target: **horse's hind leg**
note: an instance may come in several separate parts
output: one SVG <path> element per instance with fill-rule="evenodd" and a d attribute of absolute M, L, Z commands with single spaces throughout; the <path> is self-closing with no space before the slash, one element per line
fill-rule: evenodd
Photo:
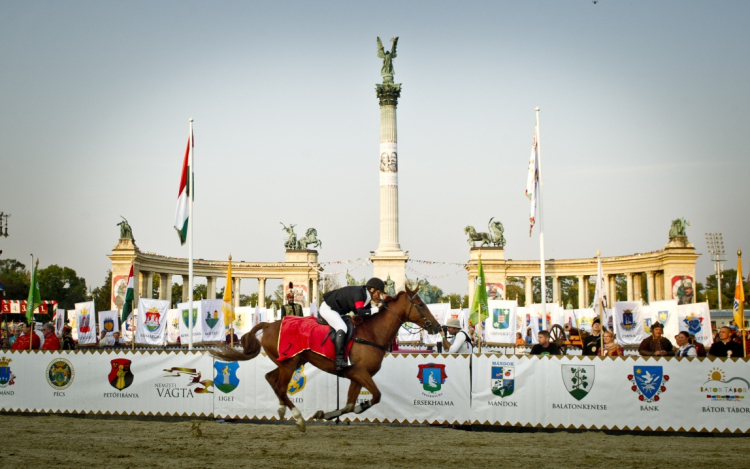
<path fill-rule="evenodd" d="M 282 409 L 284 405 L 290 409 L 295 419 L 298 430 L 305 432 L 305 421 L 301 413 L 291 401 L 288 396 L 287 391 L 289 383 L 298 364 L 296 360 L 291 360 L 281 363 L 277 369 L 267 374 L 266 378 L 270 383 L 276 394 L 282 407 L 279 408 L 279 415 L 283 418 Z M 276 381 L 272 381 L 275 372 Z"/>
<path fill-rule="evenodd" d="M 265 375 L 266 379 L 274 391 L 274 393 L 278 395 L 276 391 L 276 384 L 278 380 L 279 372 L 279 367 L 270 372 Z M 284 401 L 279 398 L 279 402 L 280 406 L 278 410 L 279 417 L 282 421 L 285 417 L 287 407 Z"/>
<path fill-rule="evenodd" d="M 358 383 L 354 381 L 351 381 L 348 393 L 347 403 L 343 408 L 328 412 L 320 410 L 315 413 L 312 418 L 330 420 L 332 419 L 353 411 L 356 401 L 357 396 L 358 396 L 362 386 Z"/>

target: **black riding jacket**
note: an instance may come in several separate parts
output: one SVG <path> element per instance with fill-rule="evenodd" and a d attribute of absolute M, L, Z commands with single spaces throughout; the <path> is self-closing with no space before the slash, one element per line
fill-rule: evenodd
<path fill-rule="evenodd" d="M 362 316 L 366 316 L 372 313 L 371 309 L 372 307 L 370 295 L 365 286 L 347 286 L 339 289 L 328 292 L 323 295 L 324 302 L 333 310 L 341 315 L 345 315 L 350 312 L 354 312 L 358 315 Z"/>

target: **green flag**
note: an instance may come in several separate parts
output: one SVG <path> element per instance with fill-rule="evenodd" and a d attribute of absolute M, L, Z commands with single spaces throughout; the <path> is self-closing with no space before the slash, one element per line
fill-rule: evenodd
<path fill-rule="evenodd" d="M 126 323 L 132 313 L 133 308 L 134 294 L 134 282 L 133 278 L 134 272 L 134 268 L 131 264 L 131 268 L 129 273 L 126 293 L 124 302 L 122 310 L 122 314 L 121 319 L 122 324 Z"/>
<path fill-rule="evenodd" d="M 470 325 L 475 325 L 484 320 L 488 317 L 488 300 L 485 281 L 485 277 L 480 256 L 478 263 L 478 275 L 476 279 L 476 288 L 471 307 L 469 321 Z"/>
<path fill-rule="evenodd" d="M 33 320 L 33 314 L 34 310 L 42 304 L 41 295 L 38 281 L 37 280 L 37 275 L 38 259 L 33 269 L 33 270 L 27 302 L 26 316 L 29 324 L 31 324 Z"/>

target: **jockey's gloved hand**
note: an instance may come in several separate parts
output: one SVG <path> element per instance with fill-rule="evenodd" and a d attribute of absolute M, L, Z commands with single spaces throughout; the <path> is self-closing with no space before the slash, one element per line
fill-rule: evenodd
<path fill-rule="evenodd" d="M 358 310 L 357 308 L 356 314 L 361 317 L 364 317 L 369 316 L 372 314 L 370 308 L 359 308 Z"/>

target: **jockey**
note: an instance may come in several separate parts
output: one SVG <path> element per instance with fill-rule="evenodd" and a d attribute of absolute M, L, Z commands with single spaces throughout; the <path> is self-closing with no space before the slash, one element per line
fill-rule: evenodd
<path fill-rule="evenodd" d="M 373 277 L 363 286 L 348 286 L 325 293 L 319 311 L 319 315 L 324 318 L 335 332 L 333 341 L 335 348 L 335 362 L 336 372 L 350 365 L 344 357 L 346 329 L 346 325 L 341 317 L 352 312 L 362 317 L 372 315 L 372 301 L 380 302 L 384 296 L 385 285 L 381 279 Z"/>

